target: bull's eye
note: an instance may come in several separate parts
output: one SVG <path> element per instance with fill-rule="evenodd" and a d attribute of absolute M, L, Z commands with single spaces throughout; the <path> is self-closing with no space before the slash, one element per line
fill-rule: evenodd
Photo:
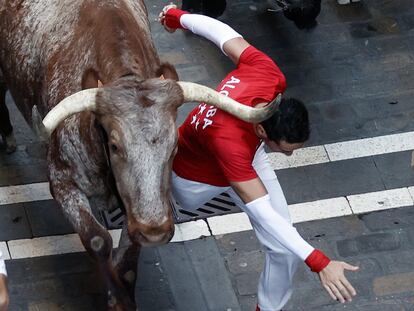
<path fill-rule="evenodd" d="M 152 140 L 151 138 L 151 143 L 154 144 L 156 144 L 158 142 L 159 138 L 153 138 Z"/>
<path fill-rule="evenodd" d="M 117 152 L 118 151 L 118 147 L 114 144 L 111 144 L 110 147 L 112 152 Z"/>

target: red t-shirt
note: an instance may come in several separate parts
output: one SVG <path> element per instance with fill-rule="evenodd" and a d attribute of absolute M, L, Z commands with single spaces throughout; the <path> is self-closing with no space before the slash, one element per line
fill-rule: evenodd
<path fill-rule="evenodd" d="M 193 109 L 179 130 L 178 151 L 173 164 L 173 169 L 178 176 L 186 179 L 218 186 L 228 186 L 230 181 L 245 181 L 258 177 L 252 165 L 253 158 L 260 141 L 254 132 L 253 125 L 239 119 L 215 107 L 202 103 Z M 285 90 L 286 86 L 285 77 L 278 67 L 267 55 L 250 45 L 241 54 L 237 68 L 228 74 L 219 85 L 216 90 L 222 94 L 228 96 L 241 103 L 252 107 L 260 103 L 272 101 L 277 95 Z"/>

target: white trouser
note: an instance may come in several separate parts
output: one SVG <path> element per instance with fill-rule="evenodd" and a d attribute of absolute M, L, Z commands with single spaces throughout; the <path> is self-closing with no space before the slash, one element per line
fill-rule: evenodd
<path fill-rule="evenodd" d="M 264 247 L 266 255 L 264 268 L 259 280 L 258 293 L 258 303 L 262 311 L 274 311 L 279 310 L 286 304 L 292 293 L 292 280 L 298 264 L 301 259 L 283 246 L 275 239 L 270 236 L 267 232 L 256 220 L 255 213 L 248 209 L 239 196 L 235 193 L 231 187 L 219 187 L 184 179 L 178 176 L 173 171 L 172 184 L 172 190 L 174 198 L 184 210 L 195 210 L 214 197 L 223 192 L 227 192 L 233 200 L 248 216 L 258 239 Z M 291 224 L 290 217 L 286 200 L 280 185 L 275 174 L 270 165 L 266 154 L 262 145 L 256 152 L 253 162 L 253 167 L 264 184 L 271 199 L 272 207 L 283 217 Z"/>

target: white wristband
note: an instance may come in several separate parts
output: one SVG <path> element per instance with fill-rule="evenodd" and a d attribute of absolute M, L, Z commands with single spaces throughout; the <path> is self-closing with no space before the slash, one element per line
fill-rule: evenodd
<path fill-rule="evenodd" d="M 314 248 L 301 237 L 295 228 L 272 207 L 270 197 L 268 194 L 253 201 L 246 204 L 246 211 L 250 217 L 254 219 L 260 226 L 264 230 L 263 233 L 266 234 L 266 240 L 270 244 L 264 246 L 272 248 L 272 244 L 278 242 L 302 259 L 304 262 L 314 249 Z"/>
<path fill-rule="evenodd" d="M 180 19 L 180 23 L 184 28 L 189 30 L 195 34 L 199 35 L 211 41 L 217 45 L 224 53 L 223 48 L 224 43 L 232 39 L 237 38 L 242 36 L 229 26 L 226 24 L 220 21 L 210 17 L 198 14 L 183 14 Z"/>

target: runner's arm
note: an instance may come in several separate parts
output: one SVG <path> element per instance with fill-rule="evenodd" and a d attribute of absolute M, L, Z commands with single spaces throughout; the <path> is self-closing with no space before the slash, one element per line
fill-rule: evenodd
<path fill-rule="evenodd" d="M 240 57 L 240 56 L 245 49 L 251 45 L 241 37 L 242 36 L 229 26 L 222 22 L 210 17 L 198 14 L 193 14 L 177 9 L 175 5 L 167 5 L 160 14 L 159 17 L 160 21 L 168 31 L 172 32 L 179 28 L 186 29 L 211 41 L 215 44 L 237 65 Z"/>
<path fill-rule="evenodd" d="M 301 258 L 310 267 L 312 271 L 318 273 L 322 284 L 332 298 L 341 302 L 351 301 L 356 292 L 345 276 L 343 270 L 350 270 L 354 271 L 359 269 L 344 262 L 332 261 L 319 250 L 315 249 L 301 237 L 294 227 L 280 215 L 276 211 L 272 206 L 270 198 L 260 178 L 255 178 L 250 180 L 241 182 L 230 182 L 231 186 L 247 206 L 246 213 L 251 214 L 257 220 L 268 235 L 274 238 L 292 252 Z"/>

